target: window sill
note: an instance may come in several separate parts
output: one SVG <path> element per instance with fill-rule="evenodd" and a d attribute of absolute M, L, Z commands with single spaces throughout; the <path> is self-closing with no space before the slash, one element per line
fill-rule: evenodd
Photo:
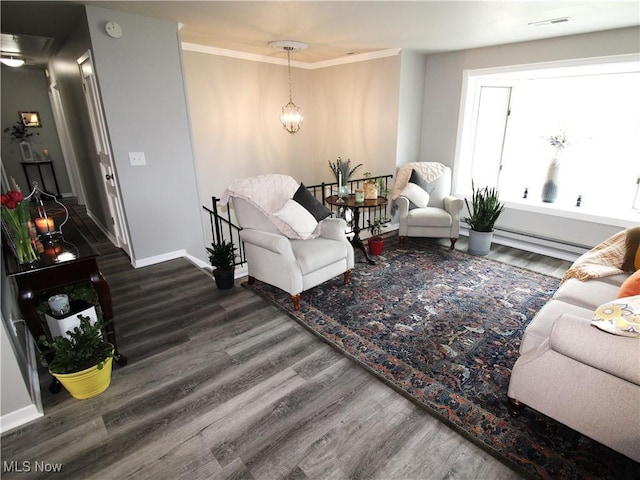
<path fill-rule="evenodd" d="M 627 228 L 640 224 L 640 211 L 630 209 L 625 211 L 620 212 L 615 216 L 608 213 L 587 208 L 540 202 L 533 200 L 526 200 L 504 200 L 505 207 L 511 209 L 525 211 L 578 220 L 605 225 L 618 226 L 616 227 Z"/>

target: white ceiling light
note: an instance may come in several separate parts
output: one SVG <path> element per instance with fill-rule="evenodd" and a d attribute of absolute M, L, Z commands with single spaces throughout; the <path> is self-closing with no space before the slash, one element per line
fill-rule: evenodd
<path fill-rule="evenodd" d="M 299 130 L 303 120 L 303 116 L 299 108 L 293 103 L 292 98 L 290 59 L 290 55 L 291 51 L 297 51 L 306 49 L 307 47 L 306 43 L 295 41 L 288 41 L 276 41 L 269 43 L 270 47 L 287 52 L 288 77 L 289 89 L 289 101 L 282 109 L 280 120 L 283 126 L 289 133 L 294 134 Z"/>
<path fill-rule="evenodd" d="M 19 67 L 23 65 L 24 65 L 25 61 L 22 59 L 11 57 L 2 57 L 0 60 L 1 63 L 10 67 Z"/>

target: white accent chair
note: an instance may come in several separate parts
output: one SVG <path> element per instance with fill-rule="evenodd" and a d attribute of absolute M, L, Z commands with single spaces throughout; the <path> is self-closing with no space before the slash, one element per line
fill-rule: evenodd
<path fill-rule="evenodd" d="M 407 197 L 400 195 L 396 200 L 399 216 L 399 235 L 400 245 L 402 248 L 407 237 L 449 238 L 453 249 L 459 236 L 460 224 L 460 212 L 463 206 L 463 200 L 450 195 L 451 191 L 452 173 L 450 167 L 445 167 L 442 175 L 429 183 L 429 201 L 427 206 L 411 208 L 411 203 Z"/>
<path fill-rule="evenodd" d="M 229 193 L 238 223 L 241 228 L 240 237 L 244 244 L 249 276 L 248 283 L 252 284 L 256 279 L 279 288 L 289 293 L 293 301 L 295 311 L 300 309 L 300 293 L 342 274 L 346 285 L 349 281 L 349 277 L 354 265 L 354 252 L 346 234 L 346 222 L 342 219 L 328 217 L 320 221 L 317 229 L 318 237 L 304 240 L 288 238 L 276 227 L 270 214 L 274 213 L 290 199 L 300 184 L 290 177 L 281 175 L 260 176 L 262 186 L 267 186 L 267 191 L 253 192 L 251 198 L 245 198 Z M 268 187 L 270 179 L 274 180 L 273 187 Z"/>

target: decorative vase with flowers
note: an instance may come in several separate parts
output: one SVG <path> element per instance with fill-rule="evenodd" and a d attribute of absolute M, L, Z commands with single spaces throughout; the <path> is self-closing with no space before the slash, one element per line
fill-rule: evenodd
<path fill-rule="evenodd" d="M 34 262 L 38 257 L 33 246 L 31 232 L 31 219 L 28 202 L 23 201 L 24 197 L 21 191 L 16 186 L 16 190 L 12 190 L 1 195 L 2 222 L 11 238 L 10 242 L 15 248 L 15 252 L 18 262 L 23 265 L 27 265 Z"/>
<path fill-rule="evenodd" d="M 546 177 L 542 192 L 542 201 L 548 203 L 553 203 L 557 198 L 559 188 L 560 166 L 560 158 L 563 151 L 568 142 L 566 134 L 562 133 L 548 138 L 549 143 L 555 150 L 547 171 Z"/>
<path fill-rule="evenodd" d="M 343 198 L 349 194 L 349 189 L 347 182 L 356 170 L 362 166 L 362 162 L 351 169 L 351 159 L 343 160 L 339 156 L 335 162 L 328 161 L 331 169 L 335 177 L 338 184 L 338 192 L 340 197 Z"/>

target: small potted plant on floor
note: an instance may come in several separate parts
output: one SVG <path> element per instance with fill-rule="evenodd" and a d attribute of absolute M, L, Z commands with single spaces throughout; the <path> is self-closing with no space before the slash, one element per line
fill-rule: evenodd
<path fill-rule="evenodd" d="M 386 221 L 380 217 L 376 217 L 373 222 L 367 219 L 368 227 L 367 227 L 370 231 L 372 236 L 368 238 L 369 255 L 376 256 L 381 254 L 383 250 L 384 244 L 384 239 L 380 236 L 382 232 L 382 226 Z"/>
<path fill-rule="evenodd" d="M 493 235 L 494 225 L 504 208 L 504 206 L 499 200 L 499 195 L 496 188 L 483 187 L 477 190 L 472 181 L 472 201 L 471 206 L 465 197 L 465 202 L 470 215 L 463 220 L 470 226 L 469 237 L 469 244 L 468 249 L 470 253 L 478 255 L 486 255 L 489 253 Z"/>
<path fill-rule="evenodd" d="M 222 240 L 221 242 L 213 243 L 211 248 L 206 248 L 209 255 L 209 261 L 214 268 L 213 273 L 218 289 L 224 290 L 232 288 L 234 284 L 234 276 L 236 253 L 236 248 L 233 243 Z"/>
<path fill-rule="evenodd" d="M 106 341 L 103 335 L 105 323 L 99 320 L 92 323 L 88 316 L 79 315 L 80 325 L 67 332 L 69 337 L 56 336 L 49 340 L 44 335 L 40 337 L 39 342 L 45 349 L 41 354 L 46 355 L 52 355 L 52 359 L 49 363 L 49 371 L 65 388 L 75 399 L 87 399 L 98 395 L 107 389 L 111 381 L 112 361 L 115 356 L 113 345 Z"/>

